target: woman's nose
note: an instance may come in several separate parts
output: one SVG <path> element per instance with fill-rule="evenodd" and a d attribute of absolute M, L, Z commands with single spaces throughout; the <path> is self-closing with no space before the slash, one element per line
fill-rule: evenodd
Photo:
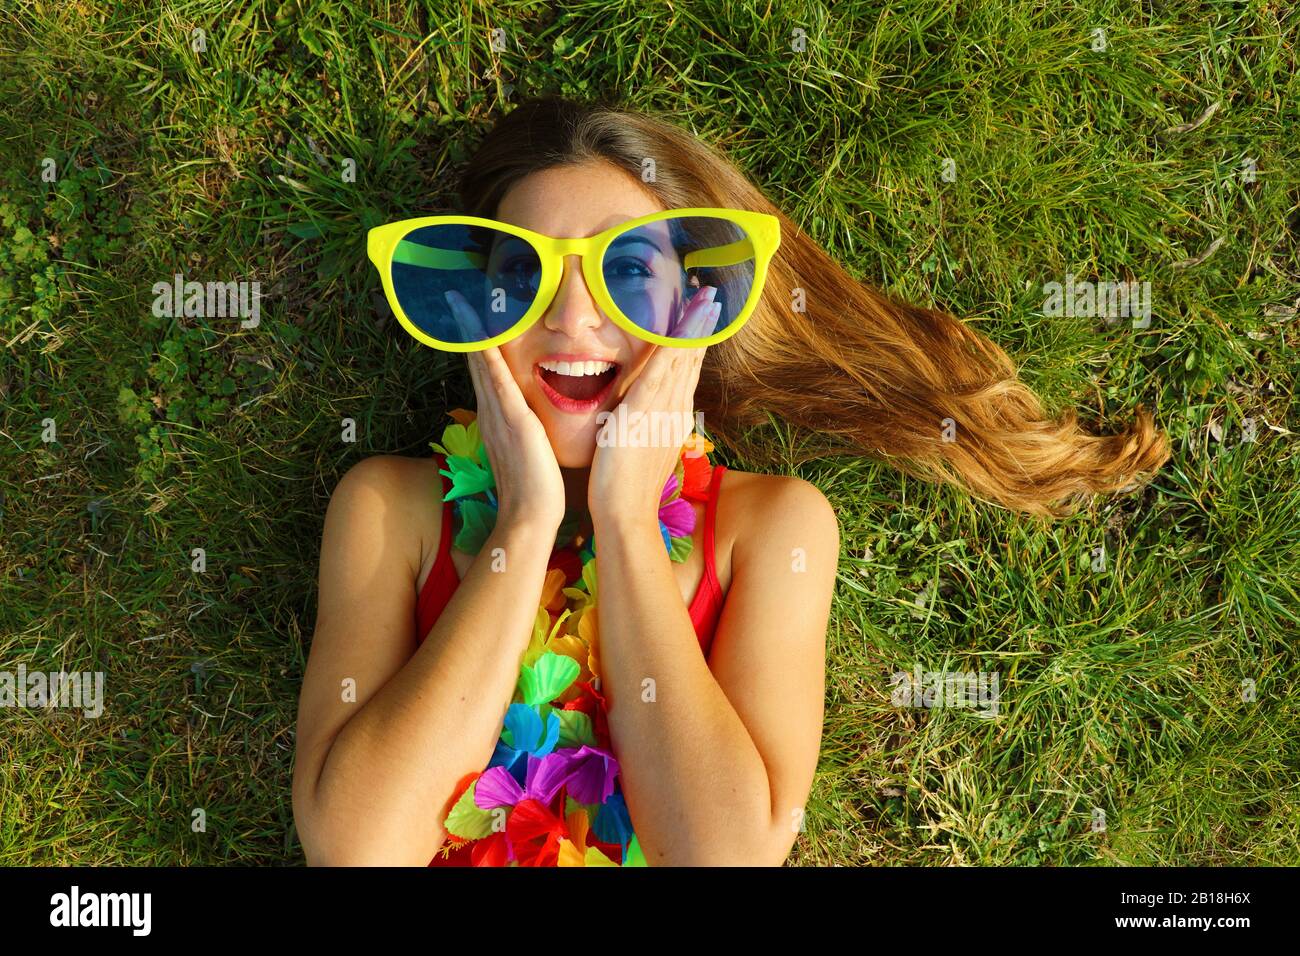
<path fill-rule="evenodd" d="M 551 330 L 564 332 L 570 338 L 579 338 L 585 328 L 597 328 L 604 322 L 604 318 L 590 293 L 581 270 L 579 256 L 565 256 L 562 280 L 554 298 L 547 310 L 544 321 L 545 326 Z"/>

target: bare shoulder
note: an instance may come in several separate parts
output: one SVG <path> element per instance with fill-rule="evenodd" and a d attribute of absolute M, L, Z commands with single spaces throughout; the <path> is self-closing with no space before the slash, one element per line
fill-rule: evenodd
<path fill-rule="evenodd" d="M 719 495 L 719 523 L 731 529 L 732 551 L 739 555 L 763 542 L 805 540 L 820 550 L 838 550 L 839 526 L 834 510 L 823 492 L 812 483 L 799 477 L 743 472 L 728 468 L 722 480 L 724 489 Z"/>
<path fill-rule="evenodd" d="M 331 497 L 327 519 L 327 529 L 331 522 L 349 524 L 357 521 L 367 523 L 373 531 L 389 532 L 401 537 L 403 546 L 408 547 L 413 569 L 418 569 L 423 562 L 428 541 L 437 541 L 441 522 L 440 496 L 437 492 L 441 481 L 435 459 L 388 455 L 374 455 L 357 462 L 340 479 Z"/>

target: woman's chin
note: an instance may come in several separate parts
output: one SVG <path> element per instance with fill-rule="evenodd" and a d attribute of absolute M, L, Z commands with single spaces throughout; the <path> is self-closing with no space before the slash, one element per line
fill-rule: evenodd
<path fill-rule="evenodd" d="M 605 403 L 589 412 L 580 414 L 567 413 L 557 410 L 544 396 L 526 395 L 528 404 L 543 425 L 560 467 L 572 469 L 589 468 L 593 461 L 597 444 L 597 437 L 609 413 L 604 410 Z"/>
<path fill-rule="evenodd" d="M 568 440 L 552 443 L 558 465 L 563 468 L 577 469 L 590 467 L 594 458 L 595 446 L 594 432 L 591 440 L 587 442 Z"/>

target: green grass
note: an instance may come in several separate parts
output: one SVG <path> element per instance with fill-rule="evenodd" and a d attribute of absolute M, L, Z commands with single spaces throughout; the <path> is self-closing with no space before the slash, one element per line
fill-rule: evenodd
<path fill-rule="evenodd" d="M 787 468 L 821 487 L 839 511 L 844 548 L 832 621 L 823 756 L 792 864 L 1292 864 L 1300 861 L 1300 730 L 1295 643 L 1300 630 L 1300 422 L 1294 402 L 1300 285 L 1300 89 L 1296 14 L 1279 2 L 924 3 L 541 3 L 171 2 L 154 5 L 12 1 L 0 17 L 0 666 L 107 671 L 105 716 L 0 710 L 0 863 L 300 863 L 289 798 L 296 702 L 314 618 L 317 550 L 328 494 L 347 467 L 373 453 L 425 455 L 449 407 L 473 405 L 459 361 L 416 345 L 379 308 L 363 230 L 385 220 L 448 208 L 458 168 L 501 107 L 534 92 L 617 93 L 724 146 L 775 201 L 858 276 L 901 296 L 951 309 L 1006 347 L 1053 409 L 1071 406 L 1102 427 L 1154 407 L 1175 455 L 1152 486 L 1045 526 L 862 460 L 826 459 Z M 1042 285 L 1065 275 L 1151 281 L 1155 309 L 1150 329 L 1042 316 Z M 262 282 L 262 323 L 153 317 L 151 286 L 180 270 L 190 279 Z M 924 669 L 998 672 L 1001 715 L 891 707 L 888 674 Z M 807 53 L 789 49 L 794 26 L 808 31 Z M 509 48 L 494 54 L 487 28 L 500 26 Z M 207 550 L 206 573 L 189 570 L 194 547 Z M 720 448 L 720 460 L 746 470 L 758 466 Z M 1090 550 L 1105 544 L 1105 570 L 1090 569 Z M 341 442 L 342 419 L 356 421 L 357 442 Z M 191 832 L 193 809 L 206 810 L 207 832 Z M 191 50 L 191 29 L 205 29 L 206 51 Z M 43 158 L 54 159 L 57 182 L 41 181 Z M 1257 441 L 1240 443 L 1243 419 L 1253 420 Z M 956 160 L 955 182 L 939 176 L 943 158 Z"/>

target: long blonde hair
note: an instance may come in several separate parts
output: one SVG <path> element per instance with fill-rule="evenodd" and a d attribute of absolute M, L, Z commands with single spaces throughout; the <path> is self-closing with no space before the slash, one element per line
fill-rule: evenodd
<path fill-rule="evenodd" d="M 1137 487 L 1169 458 L 1168 440 L 1139 406 L 1134 423 L 1116 435 L 1098 436 L 1083 432 L 1072 409 L 1053 421 L 1036 395 L 1018 379 L 1013 363 L 1001 348 L 945 311 L 893 301 L 850 275 L 720 153 L 674 125 L 632 110 L 550 96 L 523 102 L 495 124 L 466 166 L 458 196 L 466 214 L 493 217 L 508 188 L 527 175 L 547 168 L 604 160 L 641 179 L 645 160 L 654 160 L 654 180 L 641 184 L 666 207 L 726 207 L 768 212 L 781 220 L 782 243 L 771 265 L 760 303 L 742 330 L 706 352 L 695 401 L 712 436 L 762 462 L 771 452 L 749 444 L 745 432 L 771 415 L 802 430 L 806 438 L 796 453 L 797 461 L 829 454 L 860 454 L 887 461 L 909 474 L 959 485 L 977 496 L 1013 510 L 1040 515 L 1067 514 L 1086 495 Z M 805 310 L 794 311 L 797 293 Z"/>

